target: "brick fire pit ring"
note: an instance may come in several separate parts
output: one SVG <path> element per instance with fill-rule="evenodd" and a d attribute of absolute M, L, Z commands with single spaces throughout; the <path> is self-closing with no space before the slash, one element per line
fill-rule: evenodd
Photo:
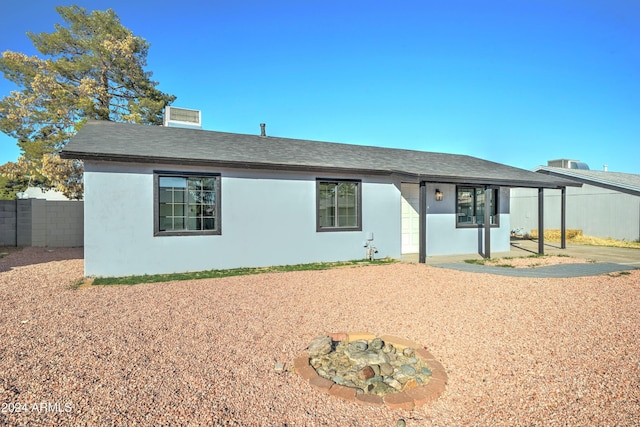
<path fill-rule="evenodd" d="M 386 343 L 392 344 L 396 349 L 401 350 L 411 348 L 415 350 L 415 356 L 421 359 L 422 363 L 428 366 L 431 372 L 431 377 L 427 383 L 407 390 L 381 395 L 362 393 L 358 393 L 357 389 L 338 384 L 327 378 L 320 376 L 316 370 L 310 363 L 310 352 L 304 352 L 294 359 L 294 368 L 296 372 L 308 381 L 310 385 L 324 393 L 364 405 L 380 406 L 385 405 L 391 409 L 400 409 L 411 410 L 435 400 L 444 392 L 448 378 L 444 368 L 426 348 L 415 342 L 399 337 L 388 335 L 377 336 L 372 334 L 354 332 L 356 333 L 331 333 L 326 335 L 334 342 L 350 343 L 360 341 L 369 341 L 379 338 Z"/>

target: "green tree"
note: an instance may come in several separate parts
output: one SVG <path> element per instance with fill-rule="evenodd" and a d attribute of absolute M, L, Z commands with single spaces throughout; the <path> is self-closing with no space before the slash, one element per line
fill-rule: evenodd
<path fill-rule="evenodd" d="M 19 180 L 12 180 L 6 176 L 0 174 L 0 200 L 12 200 L 16 198 L 18 192 L 22 191 L 26 183 Z"/>
<path fill-rule="evenodd" d="M 78 162 L 59 159 L 58 153 L 88 119 L 106 120 L 157 125 L 162 123 L 163 108 L 175 101 L 175 96 L 164 93 L 155 87 L 159 84 L 151 79 L 152 73 L 144 70 L 150 44 L 123 26 L 113 10 L 87 12 L 84 8 L 73 5 L 55 7 L 65 24 L 56 24 L 52 33 L 26 33 L 36 48 L 45 57 L 28 56 L 22 53 L 5 51 L 0 59 L 0 71 L 19 88 L 0 100 L 0 131 L 16 139 L 22 154 L 17 163 L 10 162 L 0 167 L 0 174 L 8 178 L 12 186 L 36 185 L 47 188 L 55 187 L 71 198 L 82 198 L 82 167 Z"/>

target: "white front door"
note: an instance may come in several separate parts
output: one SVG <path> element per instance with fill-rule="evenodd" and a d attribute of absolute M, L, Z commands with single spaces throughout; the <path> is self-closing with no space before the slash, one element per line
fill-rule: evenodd
<path fill-rule="evenodd" d="M 402 237 L 402 242 L 401 251 L 403 254 L 414 253 L 419 253 L 419 184 L 415 184 L 401 183 L 401 211 L 402 225 L 401 229 Z"/>

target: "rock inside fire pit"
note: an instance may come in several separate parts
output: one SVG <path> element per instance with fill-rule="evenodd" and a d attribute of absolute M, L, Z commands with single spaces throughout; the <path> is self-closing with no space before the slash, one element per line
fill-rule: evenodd
<path fill-rule="evenodd" d="M 422 386 L 430 381 L 432 373 L 427 363 L 417 356 L 414 348 L 408 347 L 401 349 L 397 348 L 391 343 L 385 343 L 382 339 L 377 337 L 370 340 L 359 340 L 350 342 L 342 341 L 334 341 L 328 336 L 322 336 L 313 340 L 308 347 L 309 355 L 309 363 L 316 371 L 318 375 L 332 381 L 337 384 L 355 389 L 357 394 L 372 394 L 382 396 L 403 391 Z"/>

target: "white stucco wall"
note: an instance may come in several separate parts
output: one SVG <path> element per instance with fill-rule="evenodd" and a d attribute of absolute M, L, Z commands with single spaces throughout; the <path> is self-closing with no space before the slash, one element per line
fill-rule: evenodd
<path fill-rule="evenodd" d="M 427 256 L 449 255 L 456 254 L 475 254 L 484 252 L 484 228 L 463 228 L 457 227 L 456 203 L 457 197 L 455 184 L 437 184 L 427 184 L 427 229 L 426 238 L 427 244 L 426 248 Z M 491 253 L 498 252 L 506 252 L 510 250 L 510 240 L 509 189 L 502 188 L 499 195 L 499 227 L 492 227 L 490 231 L 491 235 L 490 247 Z M 443 201 L 436 201 L 434 197 L 436 187 L 443 193 Z"/>
<path fill-rule="evenodd" d="M 364 243 L 371 232 L 378 251 L 377 257 L 400 258 L 402 237 L 400 179 L 388 177 L 282 172 L 194 167 L 184 168 L 164 164 L 145 165 L 105 163 L 85 161 L 85 251 L 85 275 L 90 276 L 118 276 L 180 272 L 362 259 L 365 255 Z M 181 236 L 154 236 L 154 170 L 185 172 L 219 173 L 221 177 L 221 235 Z M 449 184 L 428 183 L 427 188 L 427 256 L 477 253 L 483 250 L 484 229 L 456 228 L 456 186 Z M 360 179 L 362 183 L 362 231 L 316 232 L 316 178 L 339 179 Z M 502 189 L 500 197 L 500 227 L 491 229 L 491 253 L 508 251 L 510 242 L 509 189 Z M 433 197 L 436 187 L 444 193 L 444 200 L 437 203 Z"/>
<path fill-rule="evenodd" d="M 369 232 L 374 233 L 374 244 L 379 249 L 378 257 L 400 257 L 400 193 L 397 183 L 375 177 L 323 175 L 292 173 L 195 168 L 179 168 L 167 165 L 151 165 L 147 166 L 85 162 L 85 275 L 90 276 L 120 276 L 138 274 L 149 274 L 305 263 L 312 262 L 362 259 L 365 255 L 363 244 Z M 221 220 L 222 234 L 215 236 L 153 236 L 153 170 L 185 172 L 213 172 L 221 174 Z M 343 178 L 362 178 L 362 232 L 316 232 L 316 177 L 336 179 Z"/>

